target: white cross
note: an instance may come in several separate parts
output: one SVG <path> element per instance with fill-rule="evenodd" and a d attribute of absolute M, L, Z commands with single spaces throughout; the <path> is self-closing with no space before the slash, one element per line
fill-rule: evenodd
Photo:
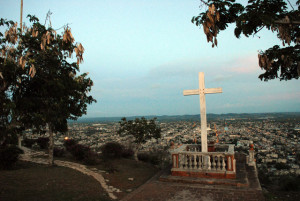
<path fill-rule="evenodd" d="M 207 144 L 207 128 L 206 109 L 205 94 L 220 93 L 222 93 L 222 88 L 205 88 L 204 75 L 204 73 L 203 72 L 199 72 L 199 89 L 193 90 L 184 90 L 183 93 L 184 96 L 191 95 L 200 95 L 200 107 L 201 127 L 201 146 L 202 152 L 206 152 L 208 151 Z"/>

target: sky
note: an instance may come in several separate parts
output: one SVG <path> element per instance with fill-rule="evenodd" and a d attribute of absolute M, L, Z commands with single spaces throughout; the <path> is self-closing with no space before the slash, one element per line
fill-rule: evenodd
<path fill-rule="evenodd" d="M 84 58 L 84 63 L 80 65 L 80 73 L 88 72 L 94 83 L 91 94 L 98 102 L 88 106 L 87 117 L 110 117 L 156 115 L 175 115 L 200 114 L 199 96 L 183 96 L 183 90 L 198 88 L 198 72 L 205 72 L 205 87 L 210 88 L 222 87 L 223 93 L 206 95 L 206 101 L 207 113 L 250 113 L 273 112 L 300 112 L 300 95 L 299 80 L 284 81 L 274 80 L 263 82 L 258 77 L 263 71 L 259 68 L 257 55 L 259 50 L 265 50 L 280 42 L 274 33 L 263 30 L 253 37 L 237 39 L 233 33 L 233 25 L 218 35 L 218 48 L 212 48 L 210 43 L 206 43 L 206 37 L 202 29 L 191 23 L 192 17 L 201 13 L 199 0 L 56 0 L 23 0 L 23 22 L 29 25 L 27 14 L 36 15 L 44 25 L 47 12 L 51 11 L 51 24 L 54 29 L 58 29 L 67 24 L 71 27 L 72 33 L 77 42 L 81 42 L 85 49 Z M 0 0 L 0 18 L 20 22 L 20 0 Z M 64 30 L 60 29 L 58 33 Z"/>

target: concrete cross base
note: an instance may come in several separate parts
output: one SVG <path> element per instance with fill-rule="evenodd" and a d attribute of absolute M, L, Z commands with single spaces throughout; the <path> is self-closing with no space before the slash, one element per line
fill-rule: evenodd
<path fill-rule="evenodd" d="M 236 177 L 236 173 L 232 171 L 230 172 L 226 172 L 208 171 L 204 171 L 194 170 L 196 171 L 190 170 L 189 171 L 183 170 L 171 170 L 171 175 L 174 176 L 194 177 L 197 178 L 207 178 L 224 179 L 235 179 Z"/>

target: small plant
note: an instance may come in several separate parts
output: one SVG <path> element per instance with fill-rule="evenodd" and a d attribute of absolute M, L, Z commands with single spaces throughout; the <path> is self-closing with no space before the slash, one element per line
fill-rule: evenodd
<path fill-rule="evenodd" d="M 49 145 L 49 138 L 47 137 L 41 137 L 36 140 L 36 141 L 40 148 L 41 149 L 47 149 Z"/>
<path fill-rule="evenodd" d="M 76 143 L 78 142 L 73 139 L 68 139 L 64 141 L 64 145 L 67 151 L 70 151 L 71 147 L 79 143 Z"/>
<path fill-rule="evenodd" d="M 68 148 L 71 150 L 69 150 L 71 154 L 76 158 L 74 159 L 81 161 L 85 159 L 90 151 L 90 148 L 86 146 L 80 144 L 76 144 Z"/>
<path fill-rule="evenodd" d="M 98 164 L 98 156 L 95 152 L 91 151 L 89 151 L 84 159 L 84 163 L 88 165 L 94 165 Z"/>
<path fill-rule="evenodd" d="M 124 148 L 122 152 L 122 157 L 127 158 L 131 158 L 134 154 L 134 152 L 132 148 Z"/>
<path fill-rule="evenodd" d="M 103 157 L 107 159 L 110 158 L 120 158 L 122 155 L 124 147 L 120 144 L 116 142 L 111 142 L 104 144 L 101 148 L 101 149 Z"/>
<path fill-rule="evenodd" d="M 64 156 L 65 152 L 65 149 L 64 148 L 54 147 L 53 153 L 54 157 L 60 157 Z"/>
<path fill-rule="evenodd" d="M 10 169 L 18 160 L 20 154 L 24 151 L 15 146 L 11 146 L 7 145 L 9 146 L 1 146 L 0 149 L 0 168 L 6 169 Z"/>
<path fill-rule="evenodd" d="M 30 139 L 26 138 L 22 141 L 24 146 L 28 148 L 31 148 L 32 146 L 36 141 L 35 139 Z"/>

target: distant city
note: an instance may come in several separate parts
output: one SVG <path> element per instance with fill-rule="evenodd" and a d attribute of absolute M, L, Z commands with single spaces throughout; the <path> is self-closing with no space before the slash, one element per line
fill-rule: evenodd
<path fill-rule="evenodd" d="M 235 150 L 247 153 L 250 144 L 254 144 L 256 152 L 257 167 L 262 170 L 274 175 L 296 174 L 300 176 L 300 143 L 299 139 L 300 131 L 300 111 L 293 113 L 266 113 L 244 114 L 208 114 L 208 140 L 211 142 L 217 142 L 223 144 L 235 144 Z M 76 140 L 80 143 L 86 145 L 99 152 L 101 146 L 108 142 L 118 142 L 129 147 L 134 147 L 131 136 L 125 136 L 121 137 L 117 133 L 121 117 L 102 118 L 83 118 L 78 121 L 69 122 L 69 132 L 65 134 L 55 134 L 55 146 L 62 146 L 65 138 L 68 137 Z M 142 151 L 150 151 L 162 149 L 167 149 L 172 144 L 178 145 L 183 144 L 201 143 L 200 115 L 179 115 L 177 116 L 157 116 L 157 122 L 162 130 L 162 136 L 159 140 L 153 139 L 143 145 Z M 28 135 L 28 137 L 39 137 L 38 133 L 37 135 Z M 149 119 L 156 116 L 144 116 Z M 130 117 L 126 119 L 133 119 L 137 117 Z"/>

